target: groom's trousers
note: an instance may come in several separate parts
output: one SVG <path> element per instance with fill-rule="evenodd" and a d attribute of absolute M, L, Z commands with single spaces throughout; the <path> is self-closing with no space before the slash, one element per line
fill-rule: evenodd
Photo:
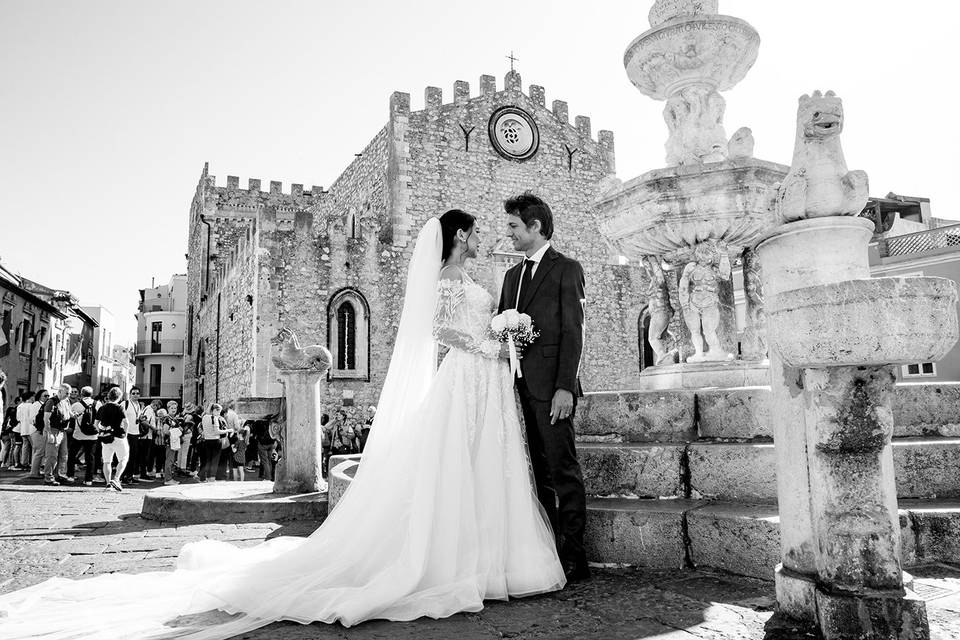
<path fill-rule="evenodd" d="M 557 538 L 558 552 L 563 565 L 585 566 L 584 532 L 586 517 L 586 504 L 585 489 L 580 466 L 576 455 L 574 429 L 571 416 L 551 424 L 550 410 L 551 403 L 538 400 L 529 393 L 524 378 L 517 380 L 517 388 L 523 414 L 538 497 L 548 516 Z"/>

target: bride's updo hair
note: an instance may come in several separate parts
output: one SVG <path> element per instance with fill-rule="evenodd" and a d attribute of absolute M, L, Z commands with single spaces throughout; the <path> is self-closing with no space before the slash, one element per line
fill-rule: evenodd
<path fill-rule="evenodd" d="M 445 261 L 450 256 L 455 245 L 457 231 L 462 230 L 470 232 L 476 223 L 476 217 L 459 209 L 451 209 L 440 216 L 439 219 L 441 225 L 442 241 L 442 254 L 441 259 Z"/>

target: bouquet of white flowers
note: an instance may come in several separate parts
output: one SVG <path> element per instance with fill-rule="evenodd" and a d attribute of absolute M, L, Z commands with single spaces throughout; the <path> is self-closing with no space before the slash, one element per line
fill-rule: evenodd
<path fill-rule="evenodd" d="M 522 378 L 516 350 L 517 346 L 524 347 L 530 344 L 539 336 L 539 332 L 534 328 L 532 320 L 528 314 L 520 313 L 515 309 L 509 309 L 491 318 L 490 329 L 493 339 L 507 343 L 509 349 L 511 369 L 511 374 Z"/>

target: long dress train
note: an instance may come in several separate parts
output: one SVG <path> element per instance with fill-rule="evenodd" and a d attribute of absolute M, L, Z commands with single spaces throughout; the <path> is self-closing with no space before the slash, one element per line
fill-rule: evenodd
<path fill-rule="evenodd" d="M 59 640 L 82 638 L 164 638 L 223 639 L 279 620 L 339 622 L 348 626 L 369 619 L 411 620 L 423 616 L 438 618 L 482 609 L 484 599 L 503 599 L 556 590 L 566 583 L 553 536 L 534 491 L 508 365 L 495 357 L 496 346 L 482 339 L 491 317 L 492 297 L 483 288 L 468 279 L 439 281 L 434 336 L 451 347 L 436 373 L 423 402 L 390 437 L 376 444 L 376 423 L 355 480 L 321 527 L 307 538 L 280 537 L 243 551 L 223 541 L 202 541 L 184 546 L 175 571 L 134 574 L 109 574 L 81 580 L 55 579 L 0 597 L 0 638 Z"/>

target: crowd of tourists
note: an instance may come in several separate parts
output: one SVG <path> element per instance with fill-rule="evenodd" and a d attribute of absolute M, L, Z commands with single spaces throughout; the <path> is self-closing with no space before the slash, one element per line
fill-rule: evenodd
<path fill-rule="evenodd" d="M 273 480 L 275 466 L 281 456 L 280 441 L 271 434 L 268 421 L 241 422 L 231 402 L 224 406 L 215 402 L 203 409 L 192 403 L 181 404 L 175 400 L 142 402 L 140 387 L 133 386 L 125 397 L 119 387 L 109 387 L 95 398 L 91 387 L 75 388 L 65 383 L 53 392 L 43 388 L 17 397 L 3 412 L 0 455 L 0 468 L 29 472 L 28 476 L 54 486 L 64 484 L 101 485 L 120 492 L 124 484 L 136 484 L 142 481 L 176 484 L 187 478 L 195 478 L 201 482 L 216 480 L 244 480 L 247 471 L 256 471 L 260 479 Z"/>
<path fill-rule="evenodd" d="M 326 413 L 321 415 L 322 457 L 322 473 L 325 478 L 328 472 L 328 463 L 330 456 L 358 453 L 362 453 L 366 443 L 377 410 L 376 406 L 372 405 L 367 408 L 367 414 L 364 422 L 351 421 L 346 411 L 341 408 L 335 411 L 333 419 Z"/>

